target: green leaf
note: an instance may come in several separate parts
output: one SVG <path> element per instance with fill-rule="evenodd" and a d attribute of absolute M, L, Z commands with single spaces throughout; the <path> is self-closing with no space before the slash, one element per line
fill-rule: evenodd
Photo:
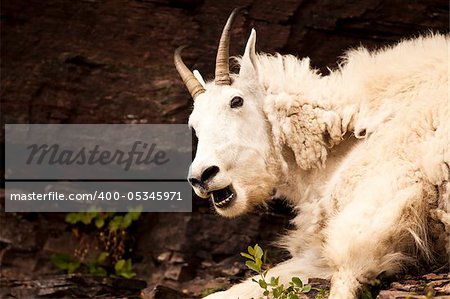
<path fill-rule="evenodd" d="M 257 266 L 255 263 L 256 262 L 250 261 L 246 261 L 245 264 L 248 268 L 258 273 L 260 273 L 261 269 L 258 267 Z"/>
<path fill-rule="evenodd" d="M 121 270 L 122 270 L 125 265 L 126 261 L 124 259 L 120 259 L 122 260 L 117 261 L 114 267 L 116 272 L 120 271 Z"/>
<path fill-rule="evenodd" d="M 255 263 L 258 268 L 261 269 L 262 265 L 262 263 L 261 259 L 256 259 Z"/>
<path fill-rule="evenodd" d="M 278 285 L 279 277 L 271 277 L 270 281 L 270 285 L 272 286 L 276 286 Z"/>
<path fill-rule="evenodd" d="M 240 252 L 241 256 L 246 257 L 246 258 L 254 261 L 254 257 L 246 253 L 241 252 L 241 254 Z"/>
<path fill-rule="evenodd" d="M 58 268 L 63 270 L 67 270 L 70 273 L 72 273 L 80 267 L 81 263 L 73 257 L 67 254 L 58 253 L 60 254 L 55 254 L 51 256 L 51 260 L 54 265 Z"/>
<path fill-rule="evenodd" d="M 303 284 L 300 278 L 296 277 L 293 277 L 292 280 L 293 283 L 297 286 L 301 288 L 303 287 Z"/>
<path fill-rule="evenodd" d="M 310 284 L 305 285 L 302 289 L 302 292 L 305 293 L 307 293 L 311 291 L 312 287 Z"/>
<path fill-rule="evenodd" d="M 80 218 L 82 213 L 68 213 L 65 218 L 65 220 L 67 223 L 74 224 L 80 221 L 81 221 Z"/>
<path fill-rule="evenodd" d="M 264 289 L 267 289 L 267 284 L 265 280 L 261 279 L 260 279 L 258 283 L 259 283 L 260 287 Z"/>
<path fill-rule="evenodd" d="M 261 258 L 263 257 L 264 253 L 261 247 L 260 248 L 258 244 L 256 244 L 254 248 L 255 253 L 254 256 L 255 256 L 257 260 L 258 259 L 262 261 Z"/>
<path fill-rule="evenodd" d="M 268 255 L 268 251 L 267 249 L 264 253 L 263 258 L 263 263 L 266 264 L 268 259 L 267 257 Z"/>
<path fill-rule="evenodd" d="M 131 270 L 132 268 L 132 263 L 131 259 L 127 259 L 126 262 L 125 267 L 126 265 L 126 269 Z"/>
<path fill-rule="evenodd" d="M 293 293 L 290 293 L 288 298 L 291 299 L 299 299 L 299 296 Z"/>
<path fill-rule="evenodd" d="M 97 276 L 107 276 L 107 271 L 102 267 L 96 267 L 91 269 L 90 270 L 90 274 Z"/>
<path fill-rule="evenodd" d="M 274 298 L 279 298 L 282 292 L 282 288 L 281 290 L 280 287 L 276 287 L 278 288 L 274 288 L 272 291 Z"/>
<path fill-rule="evenodd" d="M 96 212 L 85 212 L 87 213 L 83 213 L 81 221 L 85 224 L 87 225 L 91 223 L 93 219 L 97 216 L 98 213 Z"/>
<path fill-rule="evenodd" d="M 104 262 L 109 255 L 109 253 L 107 252 L 103 252 L 98 255 L 100 256 L 98 256 L 96 261 L 100 264 Z"/>
<path fill-rule="evenodd" d="M 128 279 L 133 277 L 137 274 L 132 271 L 132 263 L 131 259 L 127 259 L 126 261 L 122 259 L 117 262 L 115 266 L 116 274 L 117 275 Z"/>
<path fill-rule="evenodd" d="M 69 263 L 67 269 L 68 273 L 74 273 L 80 266 L 81 265 L 80 262 L 72 262 L 74 263 Z"/>
<path fill-rule="evenodd" d="M 141 212 L 142 208 L 139 209 L 131 210 L 126 214 L 131 216 L 128 216 L 134 221 L 138 220 L 141 214 Z"/>
<path fill-rule="evenodd" d="M 89 274 L 91 274 L 97 276 L 107 276 L 107 271 L 102 267 L 96 266 L 98 265 L 94 262 L 90 262 L 92 263 L 87 264 L 89 272 Z"/>
<path fill-rule="evenodd" d="M 125 229 L 129 227 L 133 221 L 132 216 L 131 217 L 130 213 L 127 213 L 123 218 L 122 222 L 120 226 L 123 229 Z"/>
<path fill-rule="evenodd" d="M 95 226 L 98 228 L 102 228 L 104 226 L 105 222 L 103 218 L 96 218 L 95 221 Z"/>
<path fill-rule="evenodd" d="M 123 216 L 114 216 L 110 222 L 109 223 L 109 229 L 111 232 L 115 232 L 116 231 L 121 227 L 123 219 Z"/>
<path fill-rule="evenodd" d="M 264 296 L 268 296 L 270 294 L 269 290 L 265 290 L 263 293 Z"/>
<path fill-rule="evenodd" d="M 254 247 L 248 246 L 248 253 L 253 256 L 254 256 L 255 252 L 253 248 Z"/>

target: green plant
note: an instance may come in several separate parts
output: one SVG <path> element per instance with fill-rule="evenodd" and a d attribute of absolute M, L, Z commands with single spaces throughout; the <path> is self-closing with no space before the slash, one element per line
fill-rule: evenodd
<path fill-rule="evenodd" d="M 85 272 L 93 275 L 100 276 L 105 276 L 108 274 L 105 268 L 99 265 L 96 261 L 86 263 L 80 262 L 76 257 L 66 254 L 62 253 L 59 253 L 52 255 L 51 260 L 54 265 L 58 268 L 63 270 L 67 270 L 68 273 L 73 273 L 77 271 L 81 272 Z"/>
<path fill-rule="evenodd" d="M 318 292 L 315 295 L 315 299 L 328 299 L 329 295 L 329 290 L 323 289 L 312 288 Z"/>
<path fill-rule="evenodd" d="M 74 272 L 79 268 L 81 264 L 78 260 L 71 256 L 67 254 L 65 254 L 59 253 L 61 254 L 56 254 L 52 255 L 51 260 L 54 265 L 60 269 L 65 270 L 69 273 L 73 273 Z"/>
<path fill-rule="evenodd" d="M 116 263 L 114 267 L 115 271 L 115 273 L 117 276 L 121 276 L 125 278 L 131 278 L 135 276 L 137 274 L 132 271 L 132 264 L 131 259 L 126 259 L 128 260 L 122 259 Z"/>
<path fill-rule="evenodd" d="M 252 280 L 259 285 L 259 287 L 263 289 L 263 298 L 295 299 L 298 299 L 301 294 L 309 293 L 312 289 L 311 285 L 303 283 L 301 279 L 297 277 L 292 277 L 287 286 L 279 282 L 279 277 L 270 277 L 270 280 L 267 276 L 269 269 L 266 263 L 267 261 L 267 250 L 265 253 L 262 248 L 257 244 L 253 247 L 248 245 L 247 253 L 243 252 L 240 254 L 248 260 L 244 264 L 250 269 L 258 274 L 260 278 L 258 279 L 253 278 Z"/>
<path fill-rule="evenodd" d="M 95 260 L 86 261 L 86 255 L 88 250 L 75 249 L 73 256 L 65 254 L 56 254 L 52 256 L 51 260 L 56 267 L 71 273 L 76 271 L 99 276 L 118 276 L 126 278 L 131 278 L 136 275 L 132 269 L 132 260 L 124 258 L 131 253 L 131 248 L 128 247 L 131 238 L 128 233 L 128 229 L 134 221 L 138 220 L 141 214 L 140 210 L 131 210 L 125 213 L 101 212 L 91 209 L 88 212 L 68 213 L 65 219 L 67 223 L 73 225 L 72 231 L 76 238 L 80 236 L 79 229 L 87 228 L 94 229 L 102 250 Z"/>

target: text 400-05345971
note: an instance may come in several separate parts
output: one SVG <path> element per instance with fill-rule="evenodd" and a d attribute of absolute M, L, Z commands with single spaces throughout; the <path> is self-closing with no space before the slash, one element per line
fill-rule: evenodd
<path fill-rule="evenodd" d="M 141 200 L 145 201 L 149 200 L 166 201 L 182 201 L 181 191 L 155 191 L 151 192 L 145 191 L 135 191 L 133 192 L 129 192 L 125 195 L 118 192 L 100 192 L 98 198 L 102 200 L 117 200 L 126 198 L 129 200 L 135 200 L 139 201 Z"/>

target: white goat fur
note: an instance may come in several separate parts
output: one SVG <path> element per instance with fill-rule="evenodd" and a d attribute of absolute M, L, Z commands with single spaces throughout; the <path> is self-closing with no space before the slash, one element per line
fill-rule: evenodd
<path fill-rule="evenodd" d="M 340 68 L 323 77 L 309 67 L 309 58 L 299 59 L 293 56 L 258 54 L 254 52 L 256 36 L 253 30 L 243 57 L 238 59 L 241 64 L 240 75 L 234 75 L 232 87 L 215 86 L 213 82 L 206 83 L 206 92 L 196 99 L 190 123 L 199 133 L 199 148 L 191 169 L 193 173 L 211 157 L 217 163 L 226 164 L 230 178 L 219 176 L 218 181 L 233 182 L 239 199 L 228 211 L 217 209 L 218 213 L 227 216 L 236 216 L 273 195 L 286 197 L 296 208 L 298 215 L 293 221 L 295 228 L 281 242 L 292 255 L 291 259 L 271 269 L 267 276 L 280 276 L 281 283 L 286 283 L 294 275 L 306 280 L 314 276 L 332 280 L 330 298 L 346 299 L 355 297 L 361 284 L 369 283 L 381 273 L 393 274 L 420 257 L 429 261 L 438 255 L 450 257 L 450 209 L 449 188 L 450 143 L 449 64 L 450 38 L 443 35 L 431 35 L 403 41 L 395 46 L 371 53 L 362 48 L 348 52 Z M 213 98 L 227 97 L 227 101 L 236 93 L 256 107 L 252 112 L 254 118 L 263 120 L 250 123 L 251 132 L 233 125 L 234 118 L 224 112 L 210 107 L 222 102 Z M 233 146 L 232 138 L 249 139 L 247 143 L 240 140 L 242 148 L 254 146 L 253 151 L 260 151 L 252 157 L 254 166 L 233 151 L 232 158 L 224 158 L 224 151 L 212 152 L 206 147 L 213 147 L 225 142 L 229 148 Z M 259 298 L 262 290 L 253 282 L 248 280 L 226 291 L 213 294 L 207 298 Z M 207 127 L 215 131 L 207 114 L 213 114 L 213 118 L 227 117 L 228 126 L 221 129 L 232 133 L 214 132 L 214 137 L 205 133 Z M 444 248 L 434 239 L 445 238 Z M 244 170 L 232 163 L 247 163 Z M 194 189 L 201 196 L 206 197 L 205 191 Z M 260 140 L 256 141 L 249 134 L 256 134 Z M 223 140 L 216 136 L 223 134 L 228 136 Z M 250 120 L 243 111 L 240 117 Z M 274 187 L 277 193 L 270 194 Z"/>

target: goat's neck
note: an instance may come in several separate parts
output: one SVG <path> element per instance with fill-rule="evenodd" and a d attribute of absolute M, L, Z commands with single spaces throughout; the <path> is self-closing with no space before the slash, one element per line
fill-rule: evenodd
<path fill-rule="evenodd" d="M 358 144 L 359 140 L 349 134 L 343 137 L 343 141 L 329 150 L 326 163 L 324 167 L 319 169 L 310 169 L 306 170 L 302 169 L 293 161 L 287 161 L 288 167 L 287 175 L 283 175 L 283 180 L 277 189 L 277 196 L 284 197 L 295 206 L 301 206 L 313 202 L 317 202 L 317 198 L 324 196 L 325 184 L 330 181 L 332 175 L 335 171 L 344 157 Z"/>

